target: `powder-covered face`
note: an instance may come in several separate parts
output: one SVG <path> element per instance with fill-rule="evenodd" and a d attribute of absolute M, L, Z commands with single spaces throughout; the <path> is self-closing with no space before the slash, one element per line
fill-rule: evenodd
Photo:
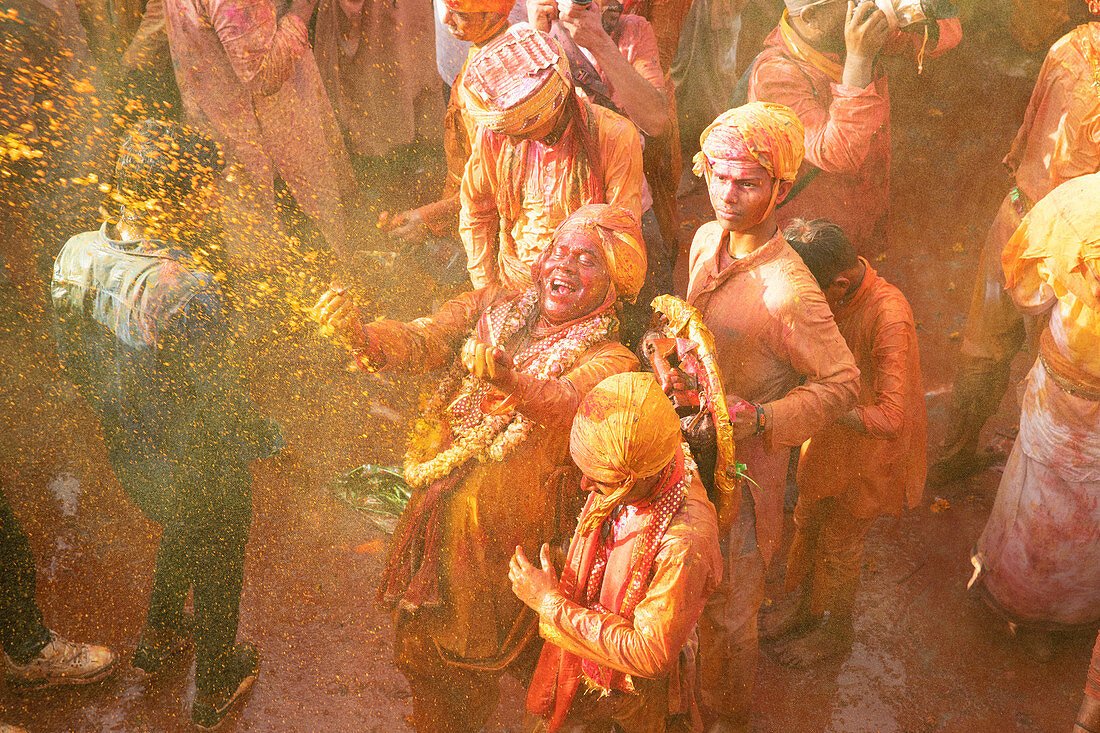
<path fill-rule="evenodd" d="M 473 43 L 480 43 L 486 40 L 489 34 L 498 26 L 502 16 L 493 12 L 463 12 L 452 10 L 448 8 L 443 17 L 443 23 L 447 26 L 453 37 L 458 40 Z"/>
<path fill-rule="evenodd" d="M 776 183 L 769 172 L 762 166 L 752 160 L 711 160 L 707 181 L 710 198 L 717 219 L 725 231 L 744 231 L 760 223 L 768 215 L 768 208 L 772 201 L 773 187 Z"/>
<path fill-rule="evenodd" d="M 588 235 L 583 232 L 567 232 L 558 237 L 543 260 L 537 284 L 544 317 L 552 324 L 566 323 L 590 314 L 605 302 L 611 285 L 611 279 L 601 247 Z"/>

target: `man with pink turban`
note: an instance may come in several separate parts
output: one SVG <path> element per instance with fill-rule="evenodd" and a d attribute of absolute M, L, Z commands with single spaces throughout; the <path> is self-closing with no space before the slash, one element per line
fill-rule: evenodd
<path fill-rule="evenodd" d="M 318 320 L 335 327 L 365 371 L 442 372 L 443 379 L 413 427 L 404 473 L 413 495 L 395 533 L 378 596 L 396 614 L 395 658 L 411 687 L 414 727 L 423 733 L 479 731 L 496 706 L 501 675 L 533 661 L 524 657 L 537 631 L 537 620 L 505 585 L 509 559 L 518 544 L 534 555 L 545 541 L 557 545 L 567 537 L 580 502 L 579 486 L 568 456 L 568 428 L 584 395 L 608 376 L 636 368 L 637 360 L 617 339 L 619 302 L 635 299 L 646 272 L 645 248 L 633 213 L 608 204 L 585 205 L 558 226 L 531 273 L 534 285 L 518 292 L 493 285 L 458 296 L 434 315 L 408 323 L 383 320 L 364 323 L 343 291 L 329 290 L 317 305 Z"/>
<path fill-rule="evenodd" d="M 743 483 L 739 504 L 718 506 L 725 569 L 722 583 L 709 601 L 700 624 L 700 685 L 702 702 L 716 718 L 711 731 L 747 731 L 757 655 L 757 614 L 763 598 L 765 568 L 779 544 L 782 527 L 782 508 L 790 451 L 854 406 L 859 388 L 859 372 L 816 280 L 777 229 L 776 206 L 790 190 L 803 158 L 803 127 L 791 109 L 777 104 L 752 103 L 723 113 L 702 133 L 694 171 L 706 180 L 716 220 L 700 227 L 691 247 L 688 302 L 698 310 L 712 333 L 733 422 L 737 461 L 745 464 L 751 481 Z"/>
<path fill-rule="evenodd" d="M 570 454 L 584 476 L 584 486 L 591 492 L 579 519 L 560 579 L 551 564 L 549 546 L 543 544 L 537 569 L 518 546 L 508 573 L 516 595 L 539 616 L 539 632 L 546 642 L 528 692 L 526 731 L 593 730 L 661 731 L 697 716 L 693 692 L 695 625 L 722 572 L 716 516 L 700 480 L 685 463 L 677 412 L 650 373 L 629 373 L 607 377 L 580 403 L 570 434 Z"/>
<path fill-rule="evenodd" d="M 466 112 L 479 126 L 461 184 L 460 234 L 467 254 L 467 265 L 474 288 L 497 284 L 512 288 L 527 288 L 531 282 L 531 265 L 536 261 L 557 225 L 580 206 L 590 203 L 609 203 L 628 209 L 640 222 L 643 169 L 641 143 L 631 122 L 603 107 L 582 100 L 574 90 L 567 57 L 551 37 L 522 24 L 512 27 L 478 53 L 468 64 L 461 89 Z"/>

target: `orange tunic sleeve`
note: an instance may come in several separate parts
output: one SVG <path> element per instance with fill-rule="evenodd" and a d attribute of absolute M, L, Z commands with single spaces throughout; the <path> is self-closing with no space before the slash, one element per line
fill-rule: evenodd
<path fill-rule="evenodd" d="M 576 366 L 560 379 L 543 379 L 527 374 L 519 374 L 517 387 L 496 411 L 512 406 L 538 424 L 568 431 L 580 402 L 589 391 L 607 377 L 616 374 L 633 371 L 638 367 L 638 361 L 634 354 L 619 343 L 607 342 L 591 349 L 580 357 Z"/>
<path fill-rule="evenodd" d="M 459 222 L 459 231 L 467 256 L 467 267 L 471 281 L 476 289 L 500 283 L 497 261 L 500 220 L 495 193 L 497 172 L 496 161 L 500 151 L 487 131 L 479 128 L 470 156 L 463 174 L 460 197 L 461 207 Z"/>
<path fill-rule="evenodd" d="M 366 325 L 364 329 L 373 342 L 379 346 L 385 359 L 384 369 L 423 373 L 439 369 L 449 364 L 456 358 L 458 351 L 476 325 L 481 315 L 489 306 L 507 296 L 508 292 L 496 287 L 489 287 L 462 294 L 443 305 L 437 313 L 406 323 L 390 320 L 379 320 Z"/>
<path fill-rule="evenodd" d="M 802 290 L 797 298 L 791 299 L 782 333 L 776 341 L 784 353 L 778 355 L 797 372 L 805 376 L 805 381 L 781 398 L 772 402 L 773 422 L 766 436 L 773 446 L 798 446 L 855 405 L 859 390 L 859 372 L 852 355 L 838 329 L 823 295 L 807 288 Z"/>
<path fill-rule="evenodd" d="M 618 205 L 628 209 L 640 220 L 643 213 L 641 208 L 644 173 L 641 141 L 636 128 L 625 118 L 601 107 L 592 106 L 588 109 L 602 116 L 599 126 L 599 144 L 603 174 L 606 203 Z"/>
<path fill-rule="evenodd" d="M 661 550 L 657 555 L 648 591 L 635 610 L 633 622 L 613 613 L 589 610 L 568 599 L 558 591 L 548 594 L 539 610 L 540 634 L 548 641 L 567 651 L 635 676 L 656 679 L 670 673 L 701 614 L 705 604 L 718 579 L 706 549 L 685 541 Z"/>
<path fill-rule="evenodd" d="M 904 425 L 909 378 L 908 369 L 910 349 L 915 348 L 915 333 L 910 325 L 901 319 L 879 325 L 873 337 L 872 356 L 875 371 L 874 378 L 875 402 L 870 405 L 861 405 L 855 409 L 868 435 L 876 439 L 889 440 L 896 438 Z"/>

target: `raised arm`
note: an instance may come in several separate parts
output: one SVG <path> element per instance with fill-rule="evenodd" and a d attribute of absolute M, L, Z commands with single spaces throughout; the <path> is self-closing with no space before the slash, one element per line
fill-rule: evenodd
<path fill-rule="evenodd" d="M 634 59 L 629 59 L 603 27 L 598 4 L 579 5 L 570 3 L 565 11 L 560 14 L 560 20 L 577 45 L 589 51 L 610 88 L 616 105 L 644 134 L 658 137 L 668 129 L 670 122 L 667 99 L 663 89 L 663 74 L 660 68 L 655 35 L 647 22 L 639 17 L 623 19 L 631 24 L 632 42 Z M 645 28 L 634 28 L 635 21 Z"/>
<path fill-rule="evenodd" d="M 874 84 L 862 87 L 831 83 L 827 87 L 817 88 L 807 75 L 800 70 L 794 61 L 774 57 L 761 60 L 752 71 L 749 100 L 781 103 L 793 109 L 804 125 L 806 160 L 826 172 L 841 173 L 854 173 L 860 170 L 871 147 L 871 140 L 889 118 L 889 100 L 880 94 Z"/>

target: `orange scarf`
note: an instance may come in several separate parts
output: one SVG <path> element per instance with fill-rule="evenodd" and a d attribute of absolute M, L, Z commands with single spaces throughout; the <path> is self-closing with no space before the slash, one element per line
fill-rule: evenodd
<path fill-rule="evenodd" d="M 790 56 L 809 64 L 826 74 L 836 83 L 841 83 L 843 76 L 843 66 L 806 43 L 790 25 L 788 12 L 785 10 L 779 22 L 780 32 Z"/>
<path fill-rule="evenodd" d="M 682 451 L 678 449 L 675 458 L 664 471 L 661 480 L 649 501 L 646 523 L 632 549 L 628 574 L 618 582 L 626 585 L 627 590 L 617 611 L 605 608 L 599 601 L 604 583 L 611 538 L 605 538 L 601 527 L 573 538 L 560 585 L 561 592 L 571 601 L 593 610 L 613 613 L 631 621 L 635 609 L 647 593 L 654 559 L 661 541 L 672 519 L 686 500 L 688 480 Z M 590 687 L 607 692 L 613 690 L 634 693 L 633 683 L 627 674 L 564 650 L 548 641 L 543 648 L 529 688 L 526 710 L 547 720 L 548 731 L 555 733 L 564 723 L 582 680 Z M 586 516 L 594 502 L 591 496 L 580 516 L 579 526 L 584 526 Z"/>

